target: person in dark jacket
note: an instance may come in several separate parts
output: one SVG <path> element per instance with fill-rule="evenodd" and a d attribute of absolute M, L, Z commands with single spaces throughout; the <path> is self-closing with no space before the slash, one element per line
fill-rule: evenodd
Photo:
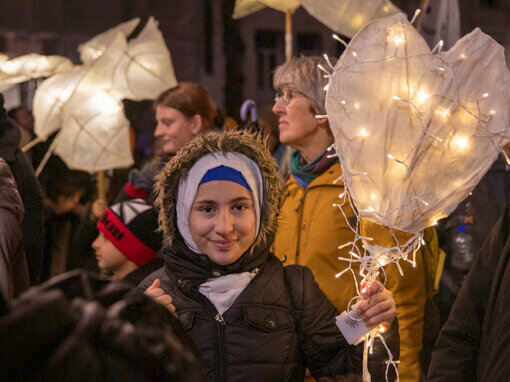
<path fill-rule="evenodd" d="M 23 240 L 27 258 L 31 286 L 39 282 L 43 259 L 44 228 L 43 221 L 43 201 L 41 188 L 37 178 L 29 161 L 25 154 L 18 148 L 20 139 L 20 134 L 19 130 L 13 121 L 6 116 L 6 112 L 3 106 L 4 100 L 2 94 L 0 94 L 0 157 L 4 159 L 10 167 L 20 194 L 26 214 L 22 224 Z"/>
<path fill-rule="evenodd" d="M 303 381 L 306 367 L 316 378 L 361 372 L 361 347 L 350 346 L 335 324 L 336 310 L 323 294 L 308 268 L 297 265 L 286 267 L 268 250 L 275 231 L 281 188 L 274 161 L 267 149 L 250 132 L 202 133 L 182 148 L 158 176 L 156 185 L 157 195 L 156 205 L 160 210 L 159 218 L 167 247 L 163 249 L 165 267 L 157 271 L 142 282 L 138 288 L 145 290 L 156 280 L 160 280 L 163 291 L 172 297 L 176 312 L 198 347 L 208 381 Z M 395 318 L 395 304 L 390 293 L 376 281 L 370 289 L 371 297 L 360 305 L 358 310 L 367 326 L 375 326 L 382 322 L 393 323 L 385 341 L 398 358 L 398 329 Z M 385 381 L 386 351 L 379 343 L 368 363 L 374 381 Z"/>
<path fill-rule="evenodd" d="M 0 325 L 0 380 L 29 382 L 42 381 L 63 381 L 84 382 L 95 381 L 150 382 L 161 381 L 184 382 L 201 382 L 205 380 L 192 342 L 185 330 L 173 315 L 139 291 L 126 283 L 111 281 L 83 270 L 75 270 L 57 276 L 42 284 L 31 288 L 7 306 L 0 296 Z"/>
<path fill-rule="evenodd" d="M 21 226 L 24 214 L 24 210 L 22 202 L 10 170 L 6 162 L 0 158 L 0 261 L 3 265 L 0 275 L 0 288 L 4 297 L 9 300 L 17 296 L 29 287 L 29 281 L 28 270 L 23 243 L 23 237 Z"/>
<path fill-rule="evenodd" d="M 442 329 L 433 352 L 427 382 L 476 381 L 510 381 L 510 311 L 509 307 L 510 297 L 510 205 L 508 203 L 502 216 L 494 226 L 477 256 L 453 306 L 448 320 Z"/>
<path fill-rule="evenodd" d="M 161 247 L 163 239 L 161 233 L 157 232 L 158 226 L 157 214 L 152 205 L 141 199 L 133 199 L 113 205 L 105 211 L 97 223 L 99 234 L 92 244 L 99 268 L 113 279 L 126 281 L 136 287 L 146 277 L 163 265 L 162 260 L 157 258 L 157 253 Z"/>

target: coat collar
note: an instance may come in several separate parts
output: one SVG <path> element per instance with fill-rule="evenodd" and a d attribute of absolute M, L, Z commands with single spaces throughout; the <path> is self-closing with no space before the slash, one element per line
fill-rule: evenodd
<path fill-rule="evenodd" d="M 250 250 L 245 253 L 235 263 L 225 266 L 220 266 L 211 261 L 209 257 L 204 254 L 197 254 L 190 250 L 185 244 L 180 236 L 170 248 L 166 247 L 162 251 L 166 269 L 180 279 L 187 279 L 204 280 L 224 275 L 249 271 L 251 272 L 254 268 L 259 267 L 267 260 L 269 244 L 264 243 L 255 248 L 252 253 Z"/>
<path fill-rule="evenodd" d="M 342 175 L 341 165 L 338 162 L 331 165 L 324 173 L 320 175 L 311 182 L 307 188 L 307 190 L 311 188 L 319 186 L 323 186 L 344 187 L 344 184 L 342 180 L 338 180 L 335 184 L 334 182 Z M 291 175 L 288 180 L 285 188 L 290 190 L 297 187 L 301 188 L 295 178 Z"/>

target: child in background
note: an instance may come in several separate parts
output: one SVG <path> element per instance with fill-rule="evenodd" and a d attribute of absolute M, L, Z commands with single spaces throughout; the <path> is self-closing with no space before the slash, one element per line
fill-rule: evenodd
<path fill-rule="evenodd" d="M 132 199 L 112 206 L 105 211 L 97 223 L 99 234 L 92 244 L 99 268 L 113 279 L 125 281 L 136 286 L 148 275 L 163 265 L 162 260 L 157 258 L 157 253 L 162 245 L 162 235 L 156 231 L 158 227 L 157 214 L 152 206 L 142 199 Z"/>

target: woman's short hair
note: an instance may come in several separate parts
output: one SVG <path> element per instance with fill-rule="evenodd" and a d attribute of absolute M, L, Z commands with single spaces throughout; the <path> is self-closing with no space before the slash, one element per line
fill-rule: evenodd
<path fill-rule="evenodd" d="M 325 92 L 324 88 L 329 80 L 324 78 L 322 73 L 318 66 L 320 64 L 327 68 L 327 63 L 323 57 L 315 56 L 301 56 L 292 58 L 289 62 L 281 65 L 276 69 L 273 80 L 273 85 L 275 89 L 280 90 L 286 87 L 297 92 L 301 93 L 308 98 L 313 108 L 317 114 L 326 114 L 325 107 Z"/>
<path fill-rule="evenodd" d="M 218 114 L 217 106 L 208 92 L 205 88 L 198 84 L 190 82 L 180 82 L 176 87 L 168 89 L 160 94 L 154 102 L 154 109 L 158 106 L 173 108 L 179 111 L 188 118 L 191 118 L 197 114 L 201 116 L 203 125 L 203 131 L 209 130 L 216 126 L 216 122 Z"/>

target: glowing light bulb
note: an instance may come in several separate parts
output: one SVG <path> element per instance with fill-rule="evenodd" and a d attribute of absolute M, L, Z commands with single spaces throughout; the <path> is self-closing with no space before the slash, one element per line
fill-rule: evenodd
<path fill-rule="evenodd" d="M 354 51 L 353 50 L 352 54 L 356 59 L 358 57 L 356 52 Z"/>
<path fill-rule="evenodd" d="M 378 196 L 374 193 L 373 192 L 370 196 L 371 200 L 373 200 L 374 201 L 377 197 Z"/>
<path fill-rule="evenodd" d="M 367 130 L 365 129 L 367 128 L 361 128 L 358 135 L 362 137 L 366 137 L 370 135 L 369 134 Z"/>
<path fill-rule="evenodd" d="M 417 100 L 420 104 L 421 103 L 425 102 L 430 96 L 431 95 L 422 90 L 421 90 L 416 93 Z"/>
<path fill-rule="evenodd" d="M 391 97 L 395 100 L 401 100 L 401 98 L 397 96 L 396 96 Z"/>
<path fill-rule="evenodd" d="M 395 159 L 393 155 L 391 154 L 387 154 L 387 156 L 389 159 L 393 159 L 394 160 Z"/>
<path fill-rule="evenodd" d="M 462 53 L 462 55 L 461 53 L 459 57 L 462 61 L 463 60 L 467 58 L 466 54 Z"/>
<path fill-rule="evenodd" d="M 469 141 L 467 137 L 463 136 L 456 136 L 452 139 L 452 143 L 456 146 L 456 148 L 463 151 L 464 150 L 468 147 L 468 145 Z"/>
<path fill-rule="evenodd" d="M 490 95 L 488 93 L 484 93 L 482 96 L 482 98 L 486 98 Z"/>
<path fill-rule="evenodd" d="M 496 111 L 493 109 L 492 108 L 489 112 L 490 115 L 492 116 L 496 115 Z"/>
<path fill-rule="evenodd" d="M 392 39 L 394 40 L 392 40 L 395 45 L 399 45 L 404 42 L 404 37 L 402 36 L 397 36 Z"/>
<path fill-rule="evenodd" d="M 340 102 L 343 106 L 344 104 L 345 106 L 346 102 L 345 100 L 341 100 Z"/>
<path fill-rule="evenodd" d="M 450 111 L 448 109 L 442 108 L 438 108 L 437 110 L 436 108 L 436 113 L 442 117 L 446 119 L 447 118 L 450 116 Z"/>

